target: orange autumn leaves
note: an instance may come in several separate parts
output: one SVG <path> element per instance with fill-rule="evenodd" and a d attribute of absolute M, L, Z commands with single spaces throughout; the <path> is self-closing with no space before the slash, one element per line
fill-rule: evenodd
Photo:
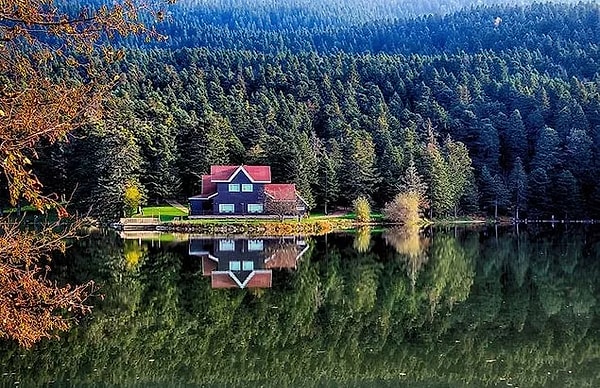
<path fill-rule="evenodd" d="M 94 291 L 94 282 L 76 286 L 65 285 L 61 286 L 47 278 L 48 268 L 41 267 L 41 261 L 49 261 L 49 253 L 55 251 L 65 251 L 64 232 L 56 232 L 55 228 L 49 227 L 40 232 L 28 232 L 19 229 L 19 225 L 0 224 L 0 300 L 0 338 L 13 339 L 23 346 L 29 347 L 43 338 L 52 338 L 59 331 L 68 329 L 77 317 L 89 312 L 91 308 L 84 302 Z M 61 313 L 70 312 L 69 318 Z"/>
<path fill-rule="evenodd" d="M 0 0 L 0 171 L 6 178 L 10 200 L 13 205 L 20 201 L 30 204 L 41 211 L 54 209 L 61 220 L 68 216 L 66 209 L 60 205 L 55 195 L 44 192 L 44 187 L 32 171 L 32 160 L 37 157 L 37 148 L 67 140 L 76 129 L 101 119 L 105 102 L 110 98 L 110 90 L 120 78 L 105 72 L 105 65 L 124 56 L 121 51 L 113 49 L 105 43 L 113 37 L 140 34 L 150 37 L 159 37 L 140 20 L 143 13 L 158 16 L 160 1 L 123 0 L 94 9 L 87 6 L 78 13 L 67 14 L 59 11 L 53 0 Z M 11 339 L 28 348 L 41 339 L 55 336 L 58 331 L 66 330 L 78 316 L 90 312 L 85 300 L 95 291 L 92 282 L 77 286 L 59 285 L 48 278 L 48 263 L 52 252 L 65 250 L 64 237 L 73 236 L 78 226 L 77 221 L 65 230 L 63 225 L 44 225 L 39 231 L 29 231 L 17 222 L 0 214 L 0 338 Z"/>
<path fill-rule="evenodd" d="M 141 13 L 157 14 L 161 11 L 149 2 L 124 0 L 110 7 L 102 6 L 95 10 L 87 8 L 74 16 L 59 12 L 52 0 L 0 0 L 0 163 L 8 181 L 10 197 L 13 205 L 21 198 L 41 210 L 60 206 L 52 196 L 43 195 L 43 186 L 31 170 L 31 159 L 37 158 L 36 149 L 41 144 L 52 144 L 59 140 L 67 140 L 68 135 L 81 126 L 99 120 L 102 114 L 102 107 L 118 77 L 112 77 L 103 70 L 105 65 L 122 57 L 124 52 L 112 48 L 102 42 L 114 37 L 141 34 L 151 37 L 161 37 L 140 20 Z M 78 80 L 67 74 L 79 74 Z"/>

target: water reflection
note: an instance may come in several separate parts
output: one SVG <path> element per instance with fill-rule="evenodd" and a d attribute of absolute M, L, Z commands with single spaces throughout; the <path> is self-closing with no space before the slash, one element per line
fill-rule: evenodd
<path fill-rule="evenodd" d="M 431 243 L 431 238 L 424 233 L 418 226 L 407 226 L 403 227 L 398 227 L 389 229 L 384 232 L 383 236 L 387 244 L 395 249 L 395 250 L 406 264 L 406 268 L 407 274 L 411 280 L 411 286 L 414 288 L 416 284 L 418 274 L 424 267 L 428 263 L 429 259 L 427 252 Z"/>
<path fill-rule="evenodd" d="M 270 288 L 272 284 L 272 270 L 296 269 L 298 261 L 310 247 L 304 239 L 295 237 L 288 238 L 257 237 L 252 239 L 247 238 L 231 237 L 211 238 L 191 236 L 189 240 L 189 255 L 202 258 L 202 276 L 210 277 L 212 288 Z"/>
<path fill-rule="evenodd" d="M 372 230 L 370 226 L 366 225 L 367 226 L 361 226 L 355 230 L 355 237 L 353 242 L 353 246 L 359 253 L 364 253 L 370 250 Z"/>
<path fill-rule="evenodd" d="M 296 269 L 275 272 L 275 267 L 289 268 L 295 261 L 301 240 L 264 239 L 260 259 L 252 260 L 255 269 L 273 270 L 272 289 L 236 289 L 228 293 L 211 288 L 212 280 L 203 276 L 203 259 L 189 251 L 212 255 L 224 261 L 218 241 L 231 238 L 209 238 L 195 242 L 162 235 L 160 241 L 124 242 L 108 234 L 77 241 L 64 258 L 52 261 L 64 270 L 65 278 L 77 283 L 93 277 L 101 286 L 105 298 L 95 304 L 93 315 L 58 341 L 48 341 L 27 352 L 11 344 L 0 345 L 0 386 L 73 386 L 241 386 L 371 386 L 462 387 L 466 386 L 595 387 L 600 383 L 600 228 L 563 231 L 521 225 L 518 235 L 515 228 L 443 228 L 417 233 L 398 230 L 372 234 L 366 252 L 359 252 L 353 244 L 357 235 L 353 233 L 314 237 Z M 248 240 L 238 250 L 251 251 Z M 231 243 L 224 242 L 223 250 L 231 252 Z M 241 270 L 246 259 L 238 255 Z"/>

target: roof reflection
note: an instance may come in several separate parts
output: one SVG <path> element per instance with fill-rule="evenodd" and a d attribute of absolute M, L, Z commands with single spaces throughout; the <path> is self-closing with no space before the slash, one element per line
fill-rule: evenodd
<path fill-rule="evenodd" d="M 204 276 L 211 276 L 211 288 L 271 288 L 273 270 L 296 269 L 298 261 L 308 249 L 309 245 L 304 239 L 296 237 L 281 238 L 265 237 L 248 238 L 230 237 L 209 238 L 191 236 L 189 242 L 189 255 L 202 257 L 202 272 Z"/>

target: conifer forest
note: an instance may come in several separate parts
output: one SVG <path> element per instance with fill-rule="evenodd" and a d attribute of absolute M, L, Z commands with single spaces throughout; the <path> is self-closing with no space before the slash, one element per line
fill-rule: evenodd
<path fill-rule="evenodd" d="M 122 215 L 124 193 L 130 185 L 138 188 L 149 205 L 170 198 L 185 199 L 200 192 L 201 176 L 216 164 L 270 164 L 274 181 L 296 183 L 299 191 L 314 210 L 348 207 L 360 195 L 366 196 L 377 210 L 392 199 L 407 168 L 413 163 L 427 184 L 432 217 L 470 214 L 569 219 L 600 218 L 600 188 L 595 181 L 600 172 L 600 9 L 596 2 L 542 3 L 527 1 L 498 1 L 496 5 L 469 0 L 310 1 L 230 0 L 181 0 L 167 7 L 155 27 L 159 39 L 130 36 L 113 43 L 113 49 L 122 49 L 122 57 L 103 70 L 116 80 L 101 119 L 66 135 L 65 141 L 49 144 L 40 143 L 31 151 L 32 169 L 47 192 L 70 200 L 71 206 L 109 221 Z M 85 75 L 59 61 L 53 67 L 54 77 L 85 81 Z M 83 1 L 63 3 L 66 10 L 80 11 Z M 9 192 L 3 183 L 0 202 L 8 207 Z"/>

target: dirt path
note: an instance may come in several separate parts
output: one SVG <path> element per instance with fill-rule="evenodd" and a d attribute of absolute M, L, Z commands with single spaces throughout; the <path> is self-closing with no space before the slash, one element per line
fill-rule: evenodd
<path fill-rule="evenodd" d="M 171 206 L 178 209 L 186 214 L 188 214 L 188 208 L 177 201 L 173 200 L 166 200 L 167 203 Z"/>

